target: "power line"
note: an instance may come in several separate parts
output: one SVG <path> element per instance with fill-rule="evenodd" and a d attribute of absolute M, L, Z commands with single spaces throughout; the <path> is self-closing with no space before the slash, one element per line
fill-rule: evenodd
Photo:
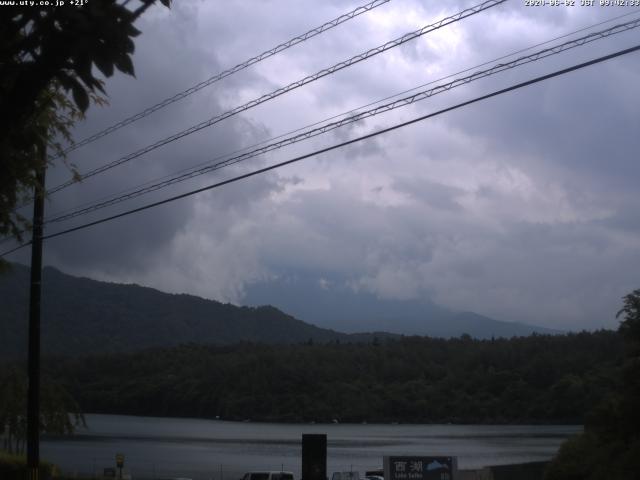
<path fill-rule="evenodd" d="M 163 100 L 139 113 L 124 119 L 101 131 L 73 144 L 64 150 L 65 154 L 91 143 L 98 139 L 110 134 L 121 128 L 137 121 L 163 108 L 223 79 L 305 41 L 390 1 L 391 0 L 374 0 L 309 31 L 261 53 L 233 67 L 215 75 L 185 90 Z"/>
<path fill-rule="evenodd" d="M 33 242 L 29 241 L 28 242 L 21 244 L 9 250 L 4 252 L 5 253 L 0 254 L 0 258 L 10 254 L 23 248 L 29 245 Z"/>
<path fill-rule="evenodd" d="M 448 112 L 537 83 L 615 58 L 640 50 L 640 44 L 635 46 L 625 49 L 578 64 L 510 86 L 434 112 L 343 142 L 321 149 L 266 167 L 207 186 L 140 207 L 51 234 L 41 237 L 45 239 L 50 239 L 123 217 L 213 189 L 273 170 L 308 158 L 334 150 L 405 127 Z M 2 257 L 31 243 L 28 242 L 0 255 Z"/>
<path fill-rule="evenodd" d="M 479 4 L 464 10 L 454 15 L 442 19 L 435 23 L 404 35 L 396 39 L 357 55 L 330 67 L 296 81 L 288 85 L 200 123 L 145 147 L 61 184 L 48 190 L 46 194 L 50 195 L 74 184 L 79 180 L 83 180 L 103 172 L 141 156 L 160 147 L 213 125 L 221 121 L 317 80 L 391 49 L 467 17 L 471 16 L 503 3 L 508 0 L 488 0 Z"/>
<path fill-rule="evenodd" d="M 617 16 L 611 18 L 579 29 L 530 46 L 482 63 L 428 82 L 418 86 L 389 96 L 384 98 L 350 110 L 350 111 L 335 115 L 326 119 L 281 135 L 273 139 L 278 138 L 321 123 L 341 116 L 350 114 L 362 109 L 405 94 L 446 79 L 452 78 L 456 76 L 490 64 L 533 49 L 576 34 L 614 21 L 626 17 L 640 13 L 640 9 L 631 12 Z"/>
<path fill-rule="evenodd" d="M 597 32 L 524 56 L 515 59 L 509 62 L 495 65 L 488 69 L 476 72 L 471 75 L 457 79 L 374 108 L 310 130 L 235 156 L 214 164 L 188 171 L 184 173 L 116 197 L 45 220 L 45 224 L 64 221 L 108 207 L 198 176 L 250 159 L 257 156 L 328 132 L 352 123 L 427 99 L 433 96 L 480 79 L 561 53 L 571 49 L 627 31 L 640 26 L 640 18 Z"/>
<path fill-rule="evenodd" d="M 363 109 L 420 89 L 448 79 L 514 56 L 533 49 L 576 34 L 629 16 L 639 14 L 640 10 L 636 10 L 624 14 L 615 16 L 603 21 L 583 27 L 573 31 L 510 53 L 442 77 L 403 91 L 349 110 L 278 135 L 228 153 L 219 155 L 210 160 L 205 161 L 195 165 L 142 183 L 98 198 L 94 200 L 85 202 L 53 214 L 51 216 L 58 216 L 120 196 L 130 193 L 133 189 L 137 189 L 183 174 L 225 158 L 229 158 L 242 152 L 247 152 L 260 146 L 316 126 L 344 116 L 354 115 Z M 10 235 L 0 240 L 0 244 L 14 239 Z"/>
<path fill-rule="evenodd" d="M 78 205 L 53 214 L 52 216 L 61 216 L 79 209 L 113 199 L 122 195 L 133 193 L 133 189 L 138 189 L 194 170 L 222 159 L 231 157 L 242 152 L 248 153 L 250 149 L 254 149 L 269 142 L 288 136 L 344 116 L 354 115 L 363 109 L 420 89 L 436 83 L 479 68 L 553 42 L 625 17 L 640 13 L 640 9 L 631 12 L 613 17 L 603 21 L 583 27 L 579 29 L 527 47 L 445 76 L 439 78 L 409 89 L 349 110 L 293 130 L 222 155 L 217 156 L 212 159 L 178 171 L 108 195 Z M 0 244 L 14 238 L 10 236 L 0 240 Z"/>

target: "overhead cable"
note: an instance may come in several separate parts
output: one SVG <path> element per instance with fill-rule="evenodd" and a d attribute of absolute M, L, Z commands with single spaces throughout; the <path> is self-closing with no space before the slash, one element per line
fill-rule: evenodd
<path fill-rule="evenodd" d="M 81 180 L 91 177 L 139 157 L 158 148 L 201 130 L 256 106 L 336 72 L 415 39 L 421 36 L 503 3 L 508 0 L 488 0 L 464 10 L 454 15 L 444 18 L 433 24 L 429 25 L 372 49 L 308 76 L 244 104 L 163 139 L 116 160 L 73 178 L 46 191 L 50 195 L 70 186 Z"/>
<path fill-rule="evenodd" d="M 510 86 L 434 112 L 343 142 L 296 157 L 291 159 L 219 182 L 159 201 L 114 215 L 83 224 L 64 230 L 43 236 L 42 239 L 51 239 L 130 215 L 203 192 L 217 188 L 279 168 L 318 155 L 334 150 L 402 128 L 451 111 L 538 83 L 615 58 L 640 50 L 640 44 L 635 46 L 625 49 L 578 64 Z M 0 255 L 2 257 L 32 243 L 27 242 Z"/>
<path fill-rule="evenodd" d="M 265 145 L 274 141 L 339 118 L 347 116 L 352 116 L 364 109 L 412 92 L 416 92 L 425 87 L 457 76 L 514 56 L 571 36 L 576 34 L 629 16 L 639 14 L 640 10 L 625 13 L 594 24 L 589 25 L 573 31 L 510 53 L 442 77 L 430 81 L 420 85 L 349 110 L 280 134 L 228 153 L 219 155 L 210 160 L 205 161 L 193 166 L 163 176 L 111 194 L 103 196 L 95 200 L 89 201 L 53 214 L 51 218 L 55 217 L 123 195 L 130 193 L 134 190 L 160 182 L 200 168 L 223 159 L 228 159 L 233 156 Z M 0 245 L 5 240 L 10 240 L 14 237 L 7 237 L 0 241 Z"/>
<path fill-rule="evenodd" d="M 210 164 L 259 147 L 302 131 L 342 117 L 354 115 L 364 109 L 407 94 L 437 83 L 497 62 L 571 36 L 620 19 L 626 17 L 639 14 L 640 10 L 636 10 L 612 17 L 606 20 L 595 23 L 550 39 L 484 62 L 480 64 L 446 75 L 406 90 L 388 96 L 331 116 L 260 141 L 248 146 L 217 156 L 212 159 L 200 163 L 142 183 L 135 186 L 121 190 L 58 212 L 51 215 L 52 218 L 126 194 L 143 187 L 157 183 L 163 180 L 172 178 Z M 0 244 L 14 238 L 9 236 L 0 240 Z"/>
<path fill-rule="evenodd" d="M 432 88 L 420 91 L 408 96 L 318 127 L 244 153 L 232 157 L 214 164 L 191 170 L 164 180 L 107 200 L 95 203 L 89 206 L 46 219 L 45 224 L 64 221 L 108 207 L 198 176 L 238 163 L 257 156 L 325 133 L 336 129 L 380 114 L 424 100 L 438 94 L 446 92 L 452 89 L 489 76 L 549 57 L 586 44 L 617 34 L 631 30 L 640 26 L 640 18 L 597 32 L 517 58 L 509 62 L 497 64 L 492 67 Z"/>
<path fill-rule="evenodd" d="M 279 53 L 320 34 L 390 1 L 391 0 L 374 0 L 319 26 L 259 54 L 231 68 L 217 74 L 185 90 L 165 99 L 150 107 L 132 116 L 126 118 L 80 141 L 74 143 L 64 150 L 65 154 L 91 143 L 98 139 L 108 135 L 123 127 L 131 124 L 171 104 L 183 99 L 208 86 Z"/>

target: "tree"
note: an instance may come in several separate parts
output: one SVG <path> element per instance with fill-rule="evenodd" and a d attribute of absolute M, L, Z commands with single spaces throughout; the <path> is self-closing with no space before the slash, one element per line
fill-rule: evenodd
<path fill-rule="evenodd" d="M 92 97 L 105 92 L 102 81 L 93 74 L 94 65 L 106 77 L 112 76 L 115 70 L 134 76 L 134 70 L 131 55 L 134 51 L 133 39 L 141 32 L 134 27 L 135 20 L 157 0 L 138 0 L 136 8 L 128 9 L 129 0 L 118 3 L 114 0 L 85 1 L 80 7 L 68 4 L 61 6 L 4 6 L 0 18 L 0 127 L 0 235 L 21 238 L 21 233 L 28 225 L 27 220 L 16 213 L 15 208 L 37 188 L 36 173 L 44 167 L 42 153 L 47 146 L 53 147 L 53 155 L 60 155 L 63 149 L 55 140 L 60 137 L 70 141 L 69 130 L 80 113 L 86 112 Z M 168 7 L 171 0 L 159 0 Z M 73 103 L 66 99 L 71 96 Z"/>
<path fill-rule="evenodd" d="M 22 232 L 30 227 L 27 220 L 14 211 L 16 204 L 25 202 L 37 186 L 35 173 L 46 166 L 42 156 L 47 150 L 56 156 L 64 156 L 61 140 L 71 142 L 70 131 L 76 120 L 82 117 L 81 111 L 69 100 L 58 85 L 53 84 L 36 99 L 34 112 L 22 125 L 22 131 L 12 134 L 0 144 L 1 157 L 0 170 L 0 231 L 1 235 L 11 235 L 22 241 Z M 75 176 L 75 166 L 69 165 L 71 170 Z"/>
<path fill-rule="evenodd" d="M 626 349 L 624 361 L 617 373 L 618 388 L 591 411 L 586 421 L 584 433 L 565 442 L 547 471 L 546 480 L 593 480 L 604 478 L 611 480 L 624 480 L 637 478 L 640 471 L 640 396 L 640 288 L 623 297 L 623 308 L 617 313 L 617 317 L 624 316 L 618 331 L 624 340 Z"/>
<path fill-rule="evenodd" d="M 25 373 L 17 369 L 11 368 L 0 379 L 0 436 L 1 442 L 0 447 L 10 453 L 23 454 L 25 446 L 27 427 L 26 413 L 27 409 L 27 381 Z M 42 384 L 42 406 L 40 414 L 40 432 L 50 434 L 63 435 L 73 433 L 76 427 L 85 424 L 84 416 L 80 412 L 79 406 L 67 391 L 58 383 L 47 381 Z"/>
<path fill-rule="evenodd" d="M 621 324 L 619 330 L 627 342 L 629 349 L 629 357 L 640 357 L 640 288 L 623 297 L 624 303 L 623 308 L 615 315 L 619 317 L 624 314 L 625 318 Z"/>

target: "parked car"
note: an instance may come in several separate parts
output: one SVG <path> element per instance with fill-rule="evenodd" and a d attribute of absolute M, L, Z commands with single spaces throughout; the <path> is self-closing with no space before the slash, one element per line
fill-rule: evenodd
<path fill-rule="evenodd" d="M 347 472 L 334 472 L 332 475 L 331 480 L 360 480 L 359 472 L 357 471 L 349 471 Z"/>
<path fill-rule="evenodd" d="M 294 480 L 293 472 L 279 471 L 256 471 L 246 473 L 242 478 L 242 480 Z"/>

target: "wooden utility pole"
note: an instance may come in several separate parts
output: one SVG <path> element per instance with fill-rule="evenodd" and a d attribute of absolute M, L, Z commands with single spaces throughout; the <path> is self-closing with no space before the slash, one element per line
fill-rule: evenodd
<path fill-rule="evenodd" d="M 30 278 L 29 334 L 28 347 L 28 394 L 27 417 L 27 480 L 39 480 L 39 430 L 40 408 L 40 315 L 41 293 L 42 255 L 43 219 L 44 215 L 45 180 L 46 163 L 47 159 L 46 148 L 42 147 L 41 165 L 36 173 L 36 184 L 34 196 L 32 243 Z"/>

